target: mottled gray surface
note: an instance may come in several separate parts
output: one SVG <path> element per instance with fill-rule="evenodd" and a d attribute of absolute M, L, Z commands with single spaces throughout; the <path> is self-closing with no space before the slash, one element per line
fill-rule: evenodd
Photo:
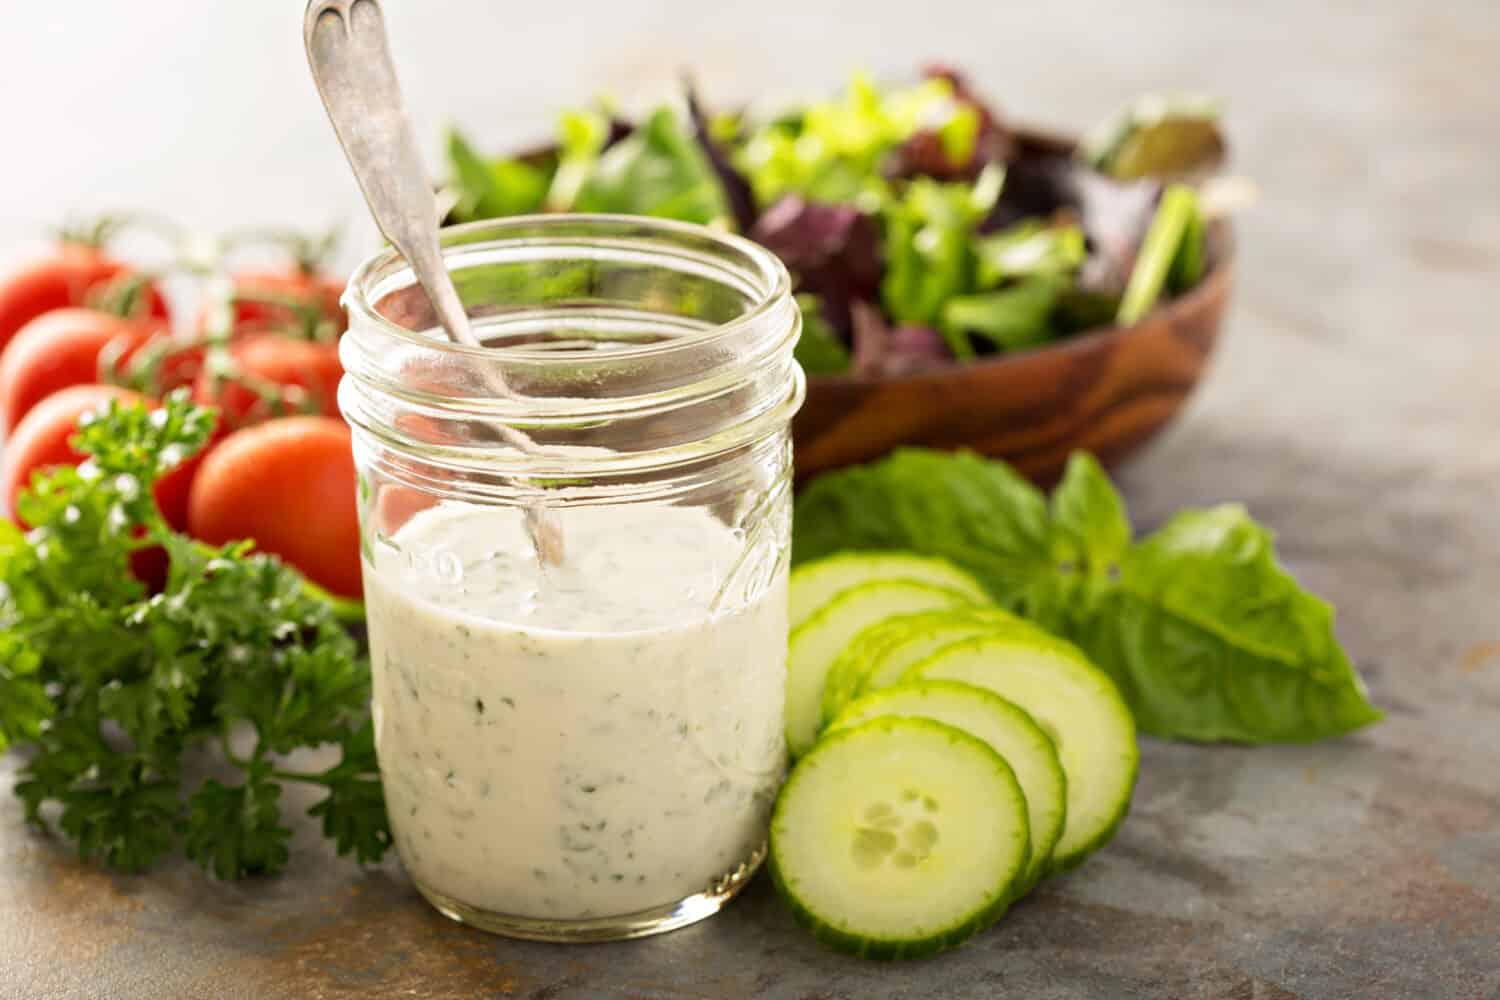
<path fill-rule="evenodd" d="M 883 967 L 828 955 L 795 929 L 762 880 L 724 916 L 651 942 L 572 949 L 505 942 L 450 925 L 420 903 L 394 865 L 366 874 L 334 861 L 305 830 L 286 878 L 219 886 L 184 868 L 137 879 L 108 878 L 22 828 L 13 799 L 0 799 L 0 998 L 290 997 L 813 998 L 1221 998 L 1261 1000 L 1423 997 L 1500 1000 L 1500 338 L 1500 9 L 1490 0 L 1447 3 L 1081 4 L 751 4 L 711 11 L 687 2 L 521 8 L 512 19 L 477 1 L 391 5 L 399 57 L 423 122 L 451 115 L 511 140 L 546 122 L 525 99 L 553 105 L 599 88 L 657 84 L 691 61 L 724 97 L 829 83 L 855 60 L 895 72 L 913 55 L 955 58 L 1033 119 L 1087 123 L 1124 95 L 1155 86 L 1200 87 L 1228 96 L 1240 167 L 1262 184 L 1263 202 L 1243 221 L 1235 318 L 1208 383 L 1175 429 L 1124 472 L 1123 485 L 1143 527 L 1183 505 L 1237 498 L 1277 529 L 1290 566 L 1340 608 L 1339 630 L 1390 719 L 1361 737 L 1308 748 L 1204 748 L 1147 743 L 1136 805 L 1118 840 L 1079 871 L 1046 886 L 968 948 L 927 963 Z M 203 224 L 358 215 L 295 50 L 297 3 L 224 5 L 217 19 L 202 4 L 77 5 L 24 15 L 23 28 L 65 23 L 76 36 L 6 32 L 0 91 L 29 87 L 51 96 L 7 109 L 9 135 L 48 140 L 4 167 L 0 243 L 20 243 L 19 225 L 76 205 L 151 204 Z M 90 8 L 107 26 L 84 30 Z"/>

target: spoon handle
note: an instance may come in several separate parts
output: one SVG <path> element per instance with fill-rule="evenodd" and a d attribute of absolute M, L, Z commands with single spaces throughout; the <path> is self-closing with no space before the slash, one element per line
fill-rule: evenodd
<path fill-rule="evenodd" d="M 405 109 L 391 57 L 379 0 L 309 0 L 304 17 L 304 40 L 312 75 L 329 117 L 378 227 L 411 267 L 449 338 L 462 345 L 480 346 L 440 253 L 436 197 L 427 177 Z M 538 499 L 526 505 L 526 521 L 541 565 L 561 564 L 564 540 L 557 520 Z M 527 453 L 536 454 L 537 446 L 524 432 L 499 423 L 491 429 L 502 440 Z M 499 370 L 485 367 L 481 378 L 496 395 L 515 397 Z"/>
<path fill-rule="evenodd" d="M 310 0 L 304 16 L 304 39 L 312 75 L 333 126 L 380 231 L 405 258 L 429 296 L 438 319 L 454 342 L 479 346 L 441 256 L 437 235 L 438 211 L 434 191 L 426 175 L 415 136 L 406 113 L 390 52 L 379 0 Z"/>

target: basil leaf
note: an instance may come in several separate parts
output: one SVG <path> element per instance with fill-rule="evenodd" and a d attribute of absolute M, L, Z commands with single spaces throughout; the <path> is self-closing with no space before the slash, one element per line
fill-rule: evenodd
<path fill-rule="evenodd" d="M 1054 552 L 1061 557 L 1075 560 L 1085 565 L 1091 575 L 1102 576 L 1112 573 L 1132 542 L 1132 528 L 1123 500 L 1096 458 L 1087 452 L 1075 452 L 1070 458 L 1063 478 L 1050 499 L 1054 531 Z"/>
<path fill-rule="evenodd" d="M 1124 502 L 1097 460 L 1089 453 L 1077 452 L 1071 456 L 1063 478 L 1050 499 L 1051 524 L 1050 543 L 1052 575 L 1033 584 L 1024 613 L 1048 629 L 1062 635 L 1070 635 L 1097 610 L 1103 597 L 1118 579 L 1120 563 L 1131 545 L 1132 530 Z"/>
<path fill-rule="evenodd" d="M 1000 604 L 1015 609 L 1024 607 L 1033 588 L 1050 577 L 1049 518 L 1043 494 L 1004 463 L 989 461 L 969 452 L 949 454 L 917 449 L 902 449 L 880 462 L 827 474 L 810 484 L 797 500 L 793 531 L 793 561 L 804 561 L 845 549 L 901 549 L 944 557 L 975 574 Z"/>
<path fill-rule="evenodd" d="M 1200 741 L 1300 742 L 1340 735 L 1381 719 L 1381 713 L 1368 703 L 1362 684 L 1335 637 L 1331 606 L 1303 589 L 1276 562 L 1271 533 L 1253 521 L 1243 507 L 1230 505 L 1183 512 L 1127 553 L 1120 566 L 1120 582 L 1106 594 L 1098 610 L 1071 636 L 1118 682 L 1142 729 L 1157 736 Z"/>

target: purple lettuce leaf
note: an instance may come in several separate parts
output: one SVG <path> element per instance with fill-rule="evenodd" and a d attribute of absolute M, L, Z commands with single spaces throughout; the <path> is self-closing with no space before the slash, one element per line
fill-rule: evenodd
<path fill-rule="evenodd" d="M 693 80 L 689 77 L 684 80 L 686 100 L 695 138 L 708 160 L 724 191 L 726 199 L 739 231 L 746 234 L 755 226 L 759 213 L 749 180 L 734 165 L 725 150 L 712 136 L 708 116 L 699 100 Z"/>
<path fill-rule="evenodd" d="M 761 215 L 748 235 L 780 257 L 794 277 L 798 291 L 819 295 L 827 321 L 847 338 L 853 329 L 851 305 L 859 301 L 874 301 L 878 296 L 883 270 L 880 254 L 880 236 L 875 220 L 851 205 L 830 205 L 807 201 L 792 194 L 777 200 Z"/>
<path fill-rule="evenodd" d="M 921 326 L 904 326 L 892 328 L 878 307 L 868 302 L 856 301 L 851 306 L 853 329 L 853 354 L 851 370 L 856 375 L 878 375 L 893 376 L 906 375 L 946 366 L 954 359 L 944 339 L 936 330 Z"/>

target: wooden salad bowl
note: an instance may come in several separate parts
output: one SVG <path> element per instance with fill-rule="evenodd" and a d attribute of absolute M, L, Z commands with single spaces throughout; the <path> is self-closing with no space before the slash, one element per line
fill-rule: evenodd
<path fill-rule="evenodd" d="M 805 403 L 793 422 L 796 474 L 800 483 L 842 466 L 873 460 L 900 446 L 971 450 L 1006 461 L 1033 481 L 1046 485 L 1056 482 L 1073 450 L 1092 451 L 1106 466 L 1118 463 L 1149 441 L 1176 415 L 1199 380 L 1219 334 L 1230 293 L 1233 261 L 1232 234 L 1226 221 L 1209 228 L 1206 274 L 1194 288 L 1160 305 L 1137 324 L 1082 333 L 1039 348 L 906 376 L 810 376 Z"/>

